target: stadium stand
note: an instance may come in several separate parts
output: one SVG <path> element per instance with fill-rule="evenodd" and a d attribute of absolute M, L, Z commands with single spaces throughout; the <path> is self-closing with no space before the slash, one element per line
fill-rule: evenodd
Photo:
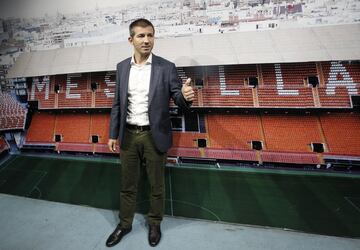
<path fill-rule="evenodd" d="M 314 98 L 311 89 L 307 85 L 307 77 L 317 75 L 316 67 L 315 63 L 290 63 L 288 64 L 267 64 L 261 65 L 261 69 L 263 81 L 263 84 L 259 86 L 258 92 L 259 106 L 262 107 L 314 107 Z"/>
<path fill-rule="evenodd" d="M 92 107 L 92 92 L 87 79 L 89 74 L 67 74 L 66 77 L 66 82 L 64 82 L 64 76 L 59 76 L 63 78 L 61 78 L 60 85 L 66 85 L 65 90 L 61 90 L 58 94 L 58 108 L 81 108 L 85 107 L 87 108 Z"/>
<path fill-rule="evenodd" d="M 25 125 L 27 112 L 27 109 L 22 106 L 18 102 L 15 97 L 10 94 L 3 92 L 0 91 L 0 131 L 19 129 L 23 130 Z"/>
<path fill-rule="evenodd" d="M 221 160 L 228 160 L 247 161 L 256 162 L 257 160 L 256 156 L 256 152 L 251 150 L 242 150 L 226 149 L 222 149 L 206 148 L 205 151 L 205 158 Z"/>
<path fill-rule="evenodd" d="M 263 139 L 261 133 L 261 123 L 257 116 L 251 115 L 221 115 L 218 114 L 214 115 L 208 115 L 207 118 L 208 123 L 209 143 L 209 147 L 218 149 L 227 148 L 236 149 L 247 150 L 251 149 L 251 141 L 254 140 L 262 141 Z"/>
<path fill-rule="evenodd" d="M 37 77 L 33 77 L 32 79 L 32 83 L 28 88 L 28 101 L 38 101 L 38 108 L 41 109 L 51 109 L 55 108 L 55 94 L 54 90 L 55 86 L 55 83 L 58 77 L 59 76 L 51 76 L 53 77 L 47 76 L 41 76 Z"/>
<path fill-rule="evenodd" d="M 175 147 L 197 147 L 197 139 L 207 139 L 207 134 L 205 133 L 189 132 L 183 133 L 185 132 L 180 132 L 174 131 L 173 134 L 173 144 L 177 146 Z"/>
<path fill-rule="evenodd" d="M 317 117 L 312 115 L 304 116 L 306 115 L 265 115 L 267 114 L 261 116 L 264 134 L 266 145 L 266 149 L 270 151 L 299 152 L 311 152 L 311 143 L 314 142 L 324 143 L 319 130 Z"/>
<path fill-rule="evenodd" d="M 110 118 L 109 114 L 91 114 L 91 120 L 90 133 L 91 137 L 93 135 L 98 136 L 98 143 L 101 144 L 107 144 L 109 138 L 108 131 L 110 122 Z"/>
<path fill-rule="evenodd" d="M 351 107 L 350 95 L 355 95 L 359 94 L 359 85 L 360 81 L 359 77 L 359 73 L 360 67 L 358 62 L 353 64 L 342 62 L 332 61 L 330 62 L 322 62 L 321 64 L 324 77 L 324 86 L 319 87 L 319 94 L 320 102 L 322 107 Z"/>
<path fill-rule="evenodd" d="M 231 91 L 238 91 L 236 92 L 228 92 L 233 94 L 224 93 L 217 87 L 210 87 L 202 89 L 202 99 L 203 107 L 253 107 L 254 105 L 252 93 L 251 89 L 247 87 L 237 87 L 237 89 Z"/>
<path fill-rule="evenodd" d="M 59 114 L 40 112 L 38 112 L 33 115 L 30 127 L 27 132 L 25 145 L 56 145 L 56 151 L 72 151 L 89 152 L 112 153 L 107 149 L 109 118 L 109 114 L 95 113 L 91 114 L 81 113 Z M 95 136 L 96 142 L 93 141 Z"/>
<path fill-rule="evenodd" d="M 357 113 L 331 113 L 320 116 L 322 127 L 328 146 L 330 153 L 334 154 L 343 155 L 347 155 L 360 156 L 360 120 L 360 115 Z"/>
<path fill-rule="evenodd" d="M 95 92 L 95 107 L 111 107 L 113 99 L 115 95 L 115 72 L 97 72 L 91 74 L 91 82 L 94 83 L 98 83 L 98 86 Z"/>
<path fill-rule="evenodd" d="M 320 87 L 319 90 L 319 96 L 321 107 L 345 108 L 349 108 L 351 107 L 351 103 L 350 98 L 348 91 L 345 87 L 340 86 L 336 88 L 336 94 L 334 95 L 329 95 L 327 92 L 328 87 Z"/>
<path fill-rule="evenodd" d="M 72 113 L 74 114 L 61 114 L 57 115 L 56 120 L 56 126 L 55 131 L 54 129 L 55 134 L 61 135 L 61 142 L 68 143 L 90 143 L 90 114 Z"/>
<path fill-rule="evenodd" d="M 203 90 L 202 95 L 203 100 L 201 101 L 204 107 L 254 107 L 254 103 L 252 91 L 248 86 L 244 86 L 246 82 L 249 77 L 256 77 L 256 65 L 245 65 L 247 66 L 239 65 L 229 65 L 225 66 L 219 65 L 221 66 L 211 66 L 207 67 L 207 84 Z"/>
<path fill-rule="evenodd" d="M 265 64 L 261 65 L 262 67 L 263 81 L 264 85 L 269 86 L 273 86 L 278 84 L 282 85 L 286 88 L 289 86 L 294 86 L 296 87 L 305 85 L 306 81 L 305 79 L 309 76 L 317 75 L 316 64 L 314 63 L 288 63 L 286 64 Z"/>
<path fill-rule="evenodd" d="M 37 112 L 33 114 L 29 129 L 28 128 L 26 139 L 26 144 L 54 144 L 55 140 L 54 141 L 55 132 L 54 134 L 56 117 L 54 114 L 50 114 L 42 112 Z"/>
<path fill-rule="evenodd" d="M 167 154 L 172 157 L 199 159 L 232 160 L 243 161 L 276 163 L 321 164 L 321 158 L 313 150 L 312 143 L 323 144 L 324 155 L 340 155 L 359 156 L 359 129 L 360 119 L 358 114 L 341 114 L 313 115 L 265 114 L 245 115 L 215 114 L 206 116 L 207 124 L 207 133 L 189 132 L 182 132 L 174 131 L 174 145 Z M 26 144 L 43 143 L 54 143 L 54 134 L 60 134 L 62 140 L 56 143 L 56 151 L 67 151 L 97 153 L 112 153 L 107 149 L 109 114 L 100 113 L 88 114 L 77 113 L 73 114 L 52 114 L 36 113 L 33 117 L 26 139 Z M 261 143 L 259 158 L 253 147 L 254 140 Z M 200 138 L 206 140 L 205 148 L 199 147 L 197 142 Z M 97 137 L 97 142 L 92 142 L 92 135 Z"/>
<path fill-rule="evenodd" d="M 195 82 L 196 99 L 191 107 L 207 111 L 204 116 L 206 132 L 173 131 L 173 146 L 167 154 L 171 157 L 179 157 L 197 159 L 228 160 L 273 163 L 323 164 L 326 156 L 335 157 L 345 155 L 353 157 L 359 156 L 359 115 L 347 112 L 324 114 L 324 112 L 290 113 L 286 111 L 279 113 L 278 108 L 294 110 L 308 108 L 313 109 L 330 108 L 340 110 L 351 107 L 351 95 L 358 95 L 360 76 L 360 68 L 359 63 L 331 62 L 297 63 L 203 66 L 185 67 L 178 68 L 179 77 L 183 82 L 190 76 Z M 112 153 L 107 149 L 109 113 L 114 96 L 115 80 L 115 72 L 111 71 L 51 76 L 50 81 L 43 77 L 35 80 L 29 90 L 33 90 L 29 96 L 29 100 L 39 100 L 39 109 L 73 109 L 73 113 L 46 114 L 41 112 L 34 115 L 26 138 L 26 143 L 54 143 L 57 151 L 74 151 L 94 153 Z M 264 112 L 232 114 L 233 108 L 258 108 L 271 110 L 271 114 Z M 79 109 L 98 108 L 98 112 L 83 113 Z M 210 113 L 212 108 L 231 108 Z M 309 84 L 309 76 L 315 78 L 315 84 Z M 59 84 L 58 94 L 54 88 L 55 84 Z M 256 85 L 249 85 L 250 79 L 255 81 Z M 170 105 L 175 106 L 171 100 Z"/>
<path fill-rule="evenodd" d="M 272 108 L 281 107 L 300 107 L 305 108 L 314 107 L 314 100 L 311 88 L 300 86 L 295 86 L 287 87 L 287 89 L 283 89 L 280 95 L 279 90 L 271 86 L 272 87 L 266 86 L 259 86 L 258 91 L 258 98 L 260 107 L 268 107 Z M 297 92 L 299 94 L 293 94 Z"/>
<path fill-rule="evenodd" d="M 62 151 L 82 152 L 94 152 L 94 149 L 92 144 L 86 143 L 68 143 L 64 142 L 66 143 L 57 143 L 56 146 L 55 150 L 59 152 Z"/>
<path fill-rule="evenodd" d="M 207 73 L 208 85 L 209 87 L 214 86 L 219 86 L 219 84 L 226 82 L 226 87 L 231 90 L 236 88 L 240 86 L 245 86 L 246 80 L 250 77 L 257 77 L 257 70 L 256 65 L 222 65 L 218 66 L 210 66 L 206 67 Z"/>
<path fill-rule="evenodd" d="M 194 148 L 178 147 L 175 146 L 175 147 L 170 148 L 169 152 L 168 150 L 168 156 L 176 156 L 190 158 L 200 159 L 201 157 L 201 153 L 199 149 L 198 148 Z"/>
<path fill-rule="evenodd" d="M 359 63 L 353 63 L 331 62 L 318 63 L 292 63 L 251 65 L 231 65 L 184 67 L 178 68 L 179 77 L 183 82 L 189 77 L 193 78 L 195 85 L 196 98 L 193 103 L 193 107 L 210 108 L 224 107 L 239 108 L 251 107 L 270 108 L 351 108 L 351 95 L 357 95 L 360 86 Z M 36 77 L 34 76 L 32 86 L 29 86 L 29 101 L 39 100 L 39 109 L 74 108 L 110 108 L 114 97 L 115 71 L 102 72 Z M 316 78 L 319 84 L 309 85 L 309 77 Z M 250 79 L 255 79 L 257 84 L 250 85 Z M 55 86 L 59 86 L 56 94 Z M 171 100 L 170 105 L 175 106 Z"/>
<path fill-rule="evenodd" d="M 304 153 L 284 152 L 278 152 L 264 151 L 262 152 L 261 153 L 261 157 L 263 162 L 272 163 L 283 163 L 304 164 L 319 164 L 321 163 L 319 159 L 316 154 L 317 153 Z"/>

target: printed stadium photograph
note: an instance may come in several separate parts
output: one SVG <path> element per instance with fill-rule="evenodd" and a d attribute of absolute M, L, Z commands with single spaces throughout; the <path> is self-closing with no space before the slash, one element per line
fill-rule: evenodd
<path fill-rule="evenodd" d="M 360 0 L 74 0 L 2 0 L 0 7 L 0 250 L 47 250 L 51 249 L 87 250 L 112 249 L 219 250 L 360 250 Z"/>

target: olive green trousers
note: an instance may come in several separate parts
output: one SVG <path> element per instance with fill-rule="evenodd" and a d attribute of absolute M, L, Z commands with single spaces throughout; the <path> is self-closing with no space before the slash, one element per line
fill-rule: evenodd
<path fill-rule="evenodd" d="M 148 223 L 152 225 L 158 225 L 161 223 L 164 213 L 165 186 L 164 179 L 164 172 L 167 155 L 166 153 L 159 152 L 156 148 L 150 131 L 141 131 L 126 129 L 123 141 L 124 143 L 120 151 L 121 167 L 121 180 L 120 203 L 120 208 L 119 213 L 120 223 L 122 228 L 128 228 L 132 226 L 134 215 L 136 208 L 136 200 L 138 188 L 138 183 L 141 165 L 145 165 L 148 179 L 150 186 L 150 208 L 148 214 Z"/>

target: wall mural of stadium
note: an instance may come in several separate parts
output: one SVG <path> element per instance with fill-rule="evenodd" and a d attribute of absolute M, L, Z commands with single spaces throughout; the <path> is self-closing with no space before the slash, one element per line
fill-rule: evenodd
<path fill-rule="evenodd" d="M 207 66 L 189 67 L 178 67 L 178 74 L 183 81 L 188 77 L 193 78 L 196 89 L 196 99 L 192 106 L 193 112 L 181 114 L 171 102 L 172 112 L 172 122 L 174 133 L 174 145 L 168 154 L 172 157 L 237 161 L 308 164 L 323 164 L 345 156 L 352 157 L 360 157 L 358 134 L 359 114 L 354 109 L 354 98 L 359 94 L 360 70 L 360 63 L 331 61 L 327 62 Z M 28 101 L 38 110 L 34 112 L 26 136 L 24 146 L 51 145 L 55 151 L 78 151 L 94 153 L 110 153 L 107 147 L 109 114 L 114 96 L 115 80 L 115 71 L 68 74 L 28 78 Z M 76 114 L 68 111 L 75 110 Z"/>
<path fill-rule="evenodd" d="M 166 215 L 297 230 L 311 233 L 360 238 L 359 198 L 360 140 L 360 1 L 302 0 L 288 1 L 224 1 L 173 1 L 169 0 L 110 8 L 96 5 L 93 9 L 71 14 L 58 11 L 55 16 L 0 19 L 1 56 L 0 60 L 0 193 L 108 209 L 118 209 L 119 196 L 114 191 L 119 183 L 119 147 L 114 155 L 108 147 L 110 114 L 116 85 L 116 63 L 132 55 L 127 40 L 129 23 L 140 17 L 148 18 L 155 24 L 156 38 L 154 54 L 165 57 L 176 64 L 179 81 L 184 82 L 190 76 L 196 95 L 189 112 L 182 111 L 170 100 L 170 108 L 173 137 L 173 145 L 168 152 L 166 172 Z M 141 176 L 137 212 L 144 212 L 148 205 L 146 176 Z"/>

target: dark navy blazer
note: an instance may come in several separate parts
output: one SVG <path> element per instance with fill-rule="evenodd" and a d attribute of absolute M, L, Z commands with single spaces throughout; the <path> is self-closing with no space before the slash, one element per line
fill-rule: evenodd
<path fill-rule="evenodd" d="M 150 84 L 148 106 L 148 112 L 151 131 L 156 147 L 161 152 L 165 152 L 172 146 L 172 132 L 169 108 L 169 103 L 171 97 L 174 100 L 175 104 L 184 109 L 189 109 L 190 103 L 185 100 L 181 92 L 182 83 L 179 81 L 175 64 L 163 58 L 157 56 L 153 54 L 152 58 Z M 117 64 L 115 97 L 112 106 L 110 122 L 110 139 L 119 139 L 120 148 L 122 148 L 125 128 L 128 105 L 128 99 L 127 95 L 128 91 L 129 76 L 131 64 L 131 58 L 128 58 Z"/>

